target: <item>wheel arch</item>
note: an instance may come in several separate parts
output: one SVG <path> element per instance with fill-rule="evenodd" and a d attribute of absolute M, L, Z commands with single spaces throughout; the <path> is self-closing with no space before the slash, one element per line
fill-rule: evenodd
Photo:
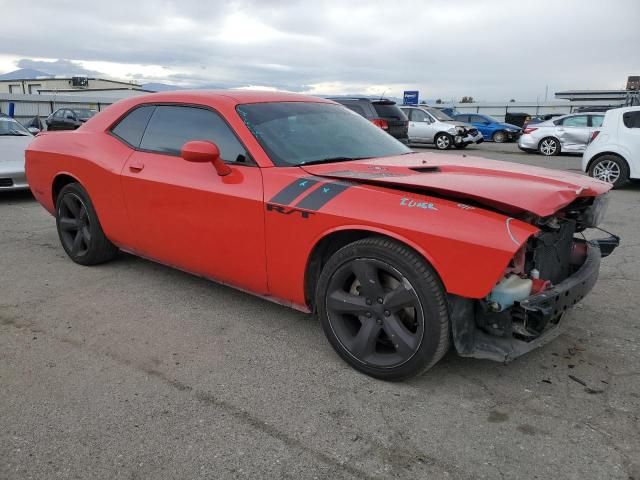
<path fill-rule="evenodd" d="M 66 172 L 62 172 L 55 175 L 52 184 L 51 192 L 53 205 L 55 210 L 55 208 L 58 195 L 63 187 L 71 183 L 78 183 L 83 184 L 76 177 Z"/>
<path fill-rule="evenodd" d="M 607 150 L 607 151 L 600 152 L 594 155 L 589 161 L 584 172 L 588 173 L 595 161 L 604 156 L 614 156 L 623 160 L 630 170 L 629 162 L 624 158 L 624 156 L 617 152 Z"/>
<path fill-rule="evenodd" d="M 311 311 L 315 311 L 314 299 L 318 279 L 325 263 L 331 256 L 341 248 L 355 241 L 374 236 L 383 237 L 398 242 L 411 249 L 428 263 L 434 270 L 443 287 L 445 286 L 439 273 L 437 266 L 429 254 L 422 248 L 411 241 L 393 232 L 381 229 L 361 226 L 344 226 L 324 233 L 314 244 L 306 262 L 304 277 L 304 288 L 305 302 Z"/>

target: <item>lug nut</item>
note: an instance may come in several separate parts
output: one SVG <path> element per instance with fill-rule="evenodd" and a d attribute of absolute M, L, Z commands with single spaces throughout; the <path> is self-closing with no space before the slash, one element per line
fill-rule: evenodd
<path fill-rule="evenodd" d="M 371 305 L 372 304 L 372 300 L 368 298 L 366 300 L 366 304 L 369 305 Z"/>
<path fill-rule="evenodd" d="M 390 311 L 386 310 L 385 309 L 384 314 L 387 318 L 388 317 L 390 316 Z"/>
<path fill-rule="evenodd" d="M 378 298 L 377 301 L 380 305 L 381 304 L 383 303 L 383 298 Z"/>
<path fill-rule="evenodd" d="M 367 312 L 366 315 L 367 318 L 371 318 L 372 316 L 371 312 Z"/>
<path fill-rule="evenodd" d="M 383 323 L 381 319 L 377 319 L 376 322 L 378 325 L 382 325 L 382 323 Z"/>

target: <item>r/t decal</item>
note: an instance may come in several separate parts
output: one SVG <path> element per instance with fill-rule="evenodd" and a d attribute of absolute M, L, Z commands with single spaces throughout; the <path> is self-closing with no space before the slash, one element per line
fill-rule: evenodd
<path fill-rule="evenodd" d="M 295 208 L 278 205 L 267 203 L 266 206 L 267 211 L 271 211 L 285 215 L 299 214 L 302 218 L 307 219 L 312 215 L 316 213 L 302 210 Z"/>

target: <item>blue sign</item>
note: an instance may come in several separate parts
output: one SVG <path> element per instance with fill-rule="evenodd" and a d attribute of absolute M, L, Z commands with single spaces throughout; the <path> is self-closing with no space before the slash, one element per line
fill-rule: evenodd
<path fill-rule="evenodd" d="M 404 91 L 403 104 L 406 105 L 418 105 L 419 101 L 419 91 Z"/>

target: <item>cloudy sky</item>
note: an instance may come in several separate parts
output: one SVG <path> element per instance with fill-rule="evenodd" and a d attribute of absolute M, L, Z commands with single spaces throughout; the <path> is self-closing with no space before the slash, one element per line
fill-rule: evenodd
<path fill-rule="evenodd" d="M 640 0 L 585 1 L 573 0 L 498 1 L 486 0 L 375 1 L 371 0 L 303 1 L 272 0 L 220 1 L 183 0 L 31 1 L 0 0 L 0 74 L 20 68 L 33 68 L 60 75 L 85 73 L 141 82 L 162 82 L 191 87 L 272 88 L 320 94 L 361 93 L 400 96 L 404 89 L 420 89 L 422 99 L 456 99 L 469 94 L 477 100 L 542 100 L 548 85 L 550 100 L 556 90 L 571 89 L 623 88 L 628 74 L 640 75 Z"/>

